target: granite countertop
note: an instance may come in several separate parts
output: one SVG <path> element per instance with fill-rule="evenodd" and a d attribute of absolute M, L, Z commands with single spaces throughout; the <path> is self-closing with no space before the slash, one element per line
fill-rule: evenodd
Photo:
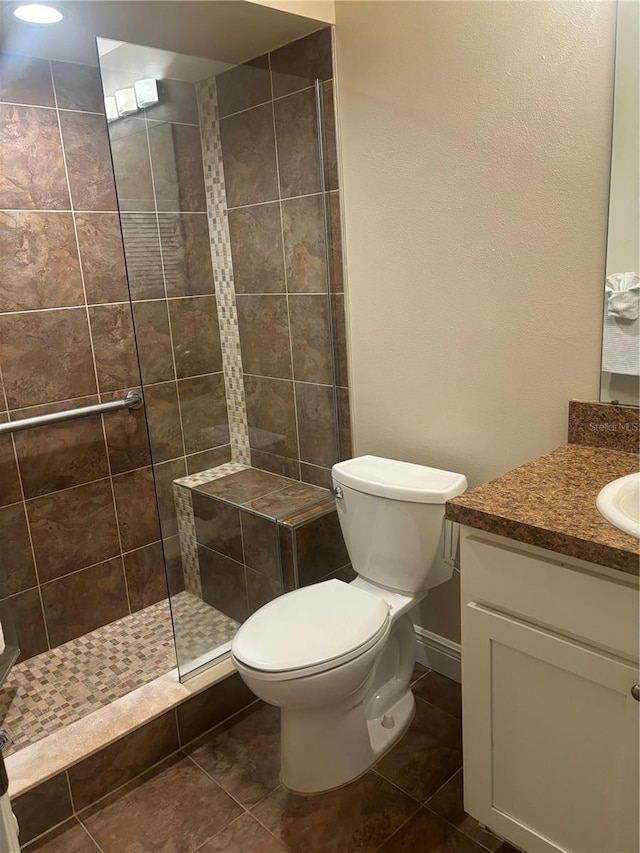
<path fill-rule="evenodd" d="M 471 490 L 447 502 L 446 517 L 453 521 L 536 546 L 615 569 L 636 576 L 640 575 L 640 541 L 610 525 L 596 510 L 595 499 L 600 489 L 610 481 L 638 470 L 638 457 L 636 453 L 579 444 L 567 444 L 550 453 Z"/>

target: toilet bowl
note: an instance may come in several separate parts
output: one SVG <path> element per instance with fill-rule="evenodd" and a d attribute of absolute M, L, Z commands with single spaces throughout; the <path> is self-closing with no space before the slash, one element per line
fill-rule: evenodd
<path fill-rule="evenodd" d="M 264 605 L 240 627 L 232 643 L 232 658 L 243 681 L 261 700 L 281 708 L 281 778 L 284 786 L 297 793 L 315 793 L 341 786 L 362 774 L 401 737 L 411 722 L 416 704 L 409 686 L 415 661 L 415 633 L 408 612 L 427 595 L 428 589 L 450 578 L 453 568 L 442 560 L 445 501 L 467 489 L 464 475 L 366 455 L 335 465 L 332 472 L 339 518 L 346 544 L 357 578 L 349 584 L 334 579 L 292 591 Z"/>

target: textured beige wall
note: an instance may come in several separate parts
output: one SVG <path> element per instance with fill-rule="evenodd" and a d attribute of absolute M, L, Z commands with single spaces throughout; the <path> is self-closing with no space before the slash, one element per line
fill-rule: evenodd
<path fill-rule="evenodd" d="M 516 2 L 337 2 L 337 75 L 342 144 L 346 251 L 350 312 L 349 325 L 355 452 L 380 454 L 465 472 L 473 486 L 545 452 L 566 441 L 567 402 L 571 397 L 598 398 L 602 297 L 607 214 L 615 8 L 614 3 Z M 422 605 L 423 626 L 457 640 L 456 597 L 441 587 Z"/>

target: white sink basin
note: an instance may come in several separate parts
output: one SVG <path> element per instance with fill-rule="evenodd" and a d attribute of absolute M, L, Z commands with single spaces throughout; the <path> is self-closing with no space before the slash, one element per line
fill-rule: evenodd
<path fill-rule="evenodd" d="M 624 532 L 640 539 L 640 471 L 617 479 L 602 488 L 596 499 L 596 506 L 603 517 L 613 525 Z"/>

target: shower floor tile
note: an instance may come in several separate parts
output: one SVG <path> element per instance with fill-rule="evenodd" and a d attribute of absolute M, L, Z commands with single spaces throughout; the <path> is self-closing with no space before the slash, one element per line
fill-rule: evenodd
<path fill-rule="evenodd" d="M 14 667 L 0 693 L 0 724 L 14 743 L 2 752 L 7 756 L 84 717 L 175 668 L 176 658 L 169 603 L 164 600 L 21 663 Z M 178 645 L 181 662 L 191 660 L 228 642 L 239 625 L 185 590 L 172 598 L 172 605 L 179 627 Z"/>

